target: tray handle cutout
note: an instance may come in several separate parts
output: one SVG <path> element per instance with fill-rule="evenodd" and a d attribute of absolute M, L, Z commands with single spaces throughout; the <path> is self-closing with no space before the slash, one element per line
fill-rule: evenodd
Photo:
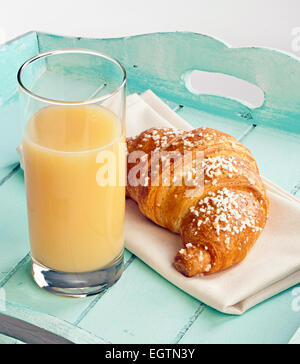
<path fill-rule="evenodd" d="M 260 108 L 265 103 L 265 95 L 263 90 L 259 87 L 249 82 L 236 77 L 216 72 L 209 72 L 197 70 L 187 71 L 184 76 L 186 88 L 192 93 L 196 95 L 206 95 L 223 97 L 235 100 L 253 109 Z"/>

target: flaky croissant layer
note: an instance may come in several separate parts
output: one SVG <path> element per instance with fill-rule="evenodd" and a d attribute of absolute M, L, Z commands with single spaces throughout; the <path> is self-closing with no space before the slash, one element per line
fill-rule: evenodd
<path fill-rule="evenodd" d="M 202 128 L 187 132 L 182 130 L 162 128 L 162 129 L 153 128 L 145 131 L 135 138 L 127 138 L 128 156 L 128 175 L 127 196 L 136 201 L 142 213 L 157 224 L 181 235 L 183 247 L 176 255 L 174 264 L 177 270 L 190 278 L 199 274 L 212 274 L 228 268 L 242 261 L 257 240 L 266 223 L 268 214 L 268 198 L 255 161 L 250 151 L 230 135 L 208 128 Z M 162 157 L 154 167 L 153 160 L 157 154 L 161 156 L 171 155 L 166 169 Z M 184 161 L 184 169 L 176 156 L 186 155 L 189 151 L 191 157 Z M 202 156 L 201 163 L 195 162 L 200 154 Z M 165 183 L 167 175 L 169 183 Z"/>

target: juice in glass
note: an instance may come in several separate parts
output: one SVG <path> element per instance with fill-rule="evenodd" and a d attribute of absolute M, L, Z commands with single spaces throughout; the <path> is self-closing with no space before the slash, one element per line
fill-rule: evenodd
<path fill-rule="evenodd" d="M 32 258 L 40 264 L 53 270 L 70 273 L 79 273 L 96 271 L 106 266 L 122 253 L 124 236 L 125 186 L 121 177 L 125 174 L 124 138 L 118 118 L 113 112 L 99 105 L 87 105 L 83 106 L 50 106 L 43 108 L 34 114 L 27 124 L 27 131 L 23 139 L 23 144 L 28 211 L 28 216 Z M 114 181 L 105 187 L 98 179 L 99 171 L 104 163 L 111 163 L 105 167 L 113 169 Z M 105 162 L 107 152 L 112 158 Z"/>

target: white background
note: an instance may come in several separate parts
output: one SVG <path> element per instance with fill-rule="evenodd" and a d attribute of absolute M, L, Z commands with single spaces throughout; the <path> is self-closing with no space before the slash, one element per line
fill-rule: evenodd
<path fill-rule="evenodd" d="M 300 25 L 300 0 L 105 0 L 0 0 L 0 43 L 30 30 L 36 30 L 65 35 L 72 35 L 94 37 L 112 37 L 162 31 L 187 30 L 207 34 L 222 39 L 233 46 L 266 46 L 292 52 L 300 57 L 300 49 L 291 46 L 293 39 L 292 30 Z"/>

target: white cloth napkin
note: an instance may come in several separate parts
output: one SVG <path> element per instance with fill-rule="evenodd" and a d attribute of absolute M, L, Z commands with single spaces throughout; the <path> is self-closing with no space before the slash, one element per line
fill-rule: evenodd
<path fill-rule="evenodd" d="M 182 245 L 180 237 L 152 223 L 141 214 L 136 204 L 132 200 L 127 200 L 126 213 L 126 247 L 133 253 L 168 280 L 186 292 L 208 305 L 225 313 L 239 315 L 259 303 L 300 282 L 300 201 L 266 179 L 264 179 L 270 201 L 270 216 L 266 228 L 244 262 L 226 271 L 209 276 L 203 277 L 186 278 L 173 268 L 173 258 Z M 169 108 L 166 104 L 149 90 L 141 96 L 135 95 L 128 96 L 127 121 L 127 136 L 134 136 L 146 129 L 159 126 L 168 126 L 186 129 L 191 129 L 190 125 Z"/>

